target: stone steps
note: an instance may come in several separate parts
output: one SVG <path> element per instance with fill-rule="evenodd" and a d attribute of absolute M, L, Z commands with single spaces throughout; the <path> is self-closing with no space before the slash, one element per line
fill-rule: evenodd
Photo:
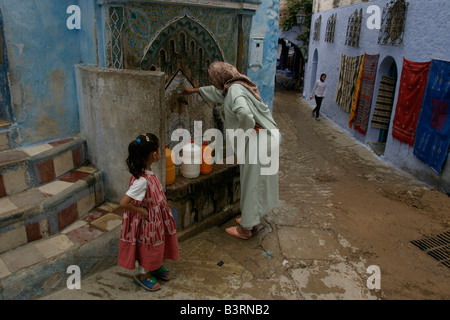
<path fill-rule="evenodd" d="M 86 142 L 82 139 L 77 137 L 55 141 L 24 148 L 18 148 L 6 150 L 0 152 L 0 198 L 18 193 L 50 182 L 72 170 L 79 167 L 86 162 Z"/>
<path fill-rule="evenodd" d="M 72 272 L 68 267 L 73 266 L 79 267 L 81 278 L 116 264 L 121 222 L 123 212 L 117 204 L 105 202 L 74 222 L 59 233 L 46 238 L 35 241 L 10 251 L 0 254 L 0 300 L 13 300 L 36 299 L 51 293 L 66 286 Z"/>
<path fill-rule="evenodd" d="M 0 254 L 34 241 L 56 234 L 80 217 L 86 214 L 93 208 L 103 202 L 103 174 L 96 168 L 86 165 L 86 142 L 79 137 L 75 137 L 25 148 L 9 150 L 0 152 Z"/>
<path fill-rule="evenodd" d="M 118 230 L 122 220 L 121 213 L 117 213 L 118 205 L 104 202 L 104 177 L 101 171 L 88 164 L 86 140 L 76 136 L 71 138 L 54 141 L 24 148 L 10 148 L 4 143 L 0 155 L 0 299 L 33 299 L 65 284 L 67 269 L 69 265 L 78 265 L 84 274 L 109 261 L 108 266 L 116 262 L 117 245 L 111 245 L 110 241 L 118 244 Z"/>

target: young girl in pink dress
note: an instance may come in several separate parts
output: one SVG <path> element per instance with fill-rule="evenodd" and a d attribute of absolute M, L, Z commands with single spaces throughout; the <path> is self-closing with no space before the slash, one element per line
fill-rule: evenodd
<path fill-rule="evenodd" d="M 120 236 L 118 260 L 119 266 L 133 271 L 136 266 L 136 260 L 139 264 L 140 274 L 134 277 L 134 282 L 149 291 L 156 291 L 162 289 L 156 278 L 166 281 L 170 279 L 170 273 L 162 264 L 165 259 L 177 260 L 179 257 L 178 242 L 175 223 L 162 187 L 157 177 L 151 170 L 151 165 L 161 159 L 161 153 L 159 139 L 150 133 L 140 136 L 129 144 L 128 151 L 127 166 L 131 175 L 129 189 L 120 202 L 120 206 L 124 208 L 124 212 Z"/>

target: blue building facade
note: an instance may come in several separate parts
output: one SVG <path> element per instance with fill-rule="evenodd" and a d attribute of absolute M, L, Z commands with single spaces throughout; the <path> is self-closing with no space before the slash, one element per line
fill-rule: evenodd
<path fill-rule="evenodd" d="M 397 17 L 390 30 L 383 29 L 388 18 L 386 15 L 389 1 L 383 0 L 376 0 L 346 6 L 313 14 L 312 20 L 308 62 L 305 75 L 305 86 L 303 94 L 308 101 L 314 83 L 322 73 L 326 73 L 328 89 L 321 110 L 325 116 L 333 121 L 349 134 L 366 146 L 372 145 L 384 160 L 414 175 L 421 180 L 450 193 L 450 166 L 445 164 L 439 175 L 414 156 L 414 148 L 410 145 L 399 141 L 392 136 L 393 122 L 397 104 L 404 59 L 414 62 L 429 62 L 433 59 L 450 60 L 450 39 L 448 35 L 448 18 L 450 14 L 450 3 L 445 0 L 433 0 L 429 1 L 411 0 L 406 2 L 406 12 L 402 19 Z M 369 126 L 364 134 L 349 125 L 350 112 L 341 108 L 335 100 L 338 89 L 341 65 L 341 54 L 350 57 L 357 57 L 366 54 L 378 57 L 373 85 L 373 95 L 369 102 L 370 108 Z M 383 130 L 371 125 L 383 77 L 394 78 L 395 89 L 392 104 L 392 111 L 387 129 Z M 396 33 L 396 43 L 384 43 L 383 39 L 389 32 Z M 349 34 L 349 30 L 359 27 L 357 34 Z M 382 145 L 382 151 L 376 149 L 377 143 Z M 406 1 L 397 1 L 391 2 L 400 5 Z M 330 25 L 334 17 L 335 21 L 334 29 Z"/>
<path fill-rule="evenodd" d="M 69 16 L 66 12 L 69 6 L 75 4 L 85 9 L 87 1 L 52 0 L 34 1 L 28 0 L 24 1 L 2 0 L 0 4 L 3 18 L 3 31 L 6 49 L 11 97 L 11 108 L 8 116 L 4 115 L 7 104 L 1 104 L 3 120 L 9 123 L 8 129 L 11 133 L 9 143 L 11 147 L 22 146 L 74 135 L 79 131 L 78 112 L 74 71 L 74 65 L 80 63 L 96 63 L 95 43 L 89 40 L 94 38 L 94 33 L 91 27 L 95 22 L 88 15 L 87 10 L 83 10 L 83 27 L 79 30 L 69 30 L 66 26 L 66 22 Z"/>
<path fill-rule="evenodd" d="M 272 109 L 273 103 L 277 55 L 279 24 L 280 1 L 276 0 L 273 1 L 263 0 L 253 19 L 253 23 L 250 35 L 251 39 L 262 39 L 263 50 L 260 63 L 250 62 L 247 74 L 258 86 L 260 91 L 261 97 L 266 104 Z M 257 49 L 258 42 L 253 41 L 250 50 L 250 54 L 254 54 Z"/>

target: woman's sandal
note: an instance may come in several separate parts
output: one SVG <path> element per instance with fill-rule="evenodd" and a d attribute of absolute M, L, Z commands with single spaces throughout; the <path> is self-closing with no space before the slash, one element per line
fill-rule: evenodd
<path fill-rule="evenodd" d="M 260 224 L 258 225 L 253 227 L 252 232 L 255 232 L 261 229 L 262 227 L 262 225 Z M 236 218 L 236 222 L 240 225 L 241 220 L 240 216 L 239 218 Z"/>
<path fill-rule="evenodd" d="M 231 227 L 226 229 L 226 232 L 231 235 L 245 240 L 249 239 L 252 235 L 251 231 L 243 229 L 241 226 L 236 226 L 238 227 Z M 245 231 L 251 232 L 249 233 L 251 234 L 246 233 Z"/>
<path fill-rule="evenodd" d="M 152 275 L 162 280 L 167 281 L 171 279 L 169 271 L 166 267 L 162 266 L 160 268 L 151 272 Z"/>
<path fill-rule="evenodd" d="M 153 292 L 160 290 L 161 288 L 160 284 L 157 281 L 153 276 L 149 277 L 143 280 L 140 279 L 140 275 L 136 275 L 134 278 L 134 282 L 141 287 L 148 291 Z"/>

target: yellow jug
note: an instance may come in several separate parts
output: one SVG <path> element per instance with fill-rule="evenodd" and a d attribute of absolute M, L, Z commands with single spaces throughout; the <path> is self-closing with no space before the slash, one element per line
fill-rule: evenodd
<path fill-rule="evenodd" d="M 166 185 L 169 185 L 174 183 L 175 181 L 175 166 L 173 162 L 172 161 L 171 156 L 172 150 L 167 147 L 169 146 L 165 145 L 165 149 L 166 169 Z"/>

